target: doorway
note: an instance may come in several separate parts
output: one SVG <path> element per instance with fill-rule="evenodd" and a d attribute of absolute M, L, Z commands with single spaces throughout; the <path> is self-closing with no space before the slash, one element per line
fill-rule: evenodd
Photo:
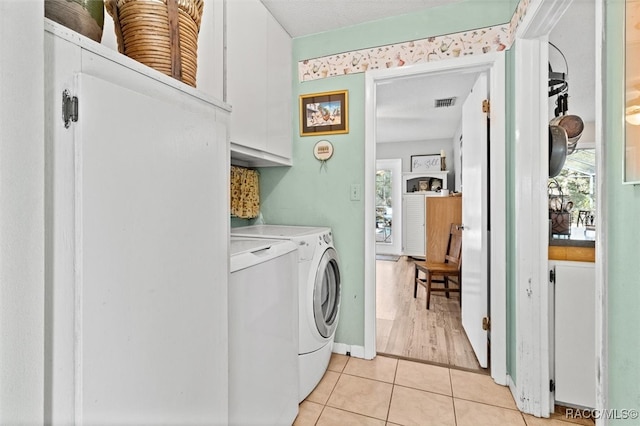
<path fill-rule="evenodd" d="M 449 73 L 487 72 L 493 107 L 497 111 L 504 111 L 504 53 L 486 55 L 482 57 L 467 57 L 454 61 L 446 61 L 426 64 L 404 69 L 375 70 L 366 74 L 366 89 L 367 95 L 366 106 L 365 183 L 365 195 L 374 194 L 366 187 L 372 188 L 375 181 L 376 137 L 377 132 L 376 113 L 376 91 L 377 85 L 394 78 L 419 75 L 445 75 Z M 489 301 L 492 317 L 491 349 L 492 369 L 491 374 L 495 381 L 501 384 L 506 384 L 506 340 L 505 267 L 504 262 L 499 262 L 505 250 L 504 191 L 504 179 L 490 179 L 492 196 L 489 202 L 492 211 L 497 212 L 491 219 L 490 254 L 487 267 L 491 269 L 492 291 Z M 376 283 L 375 242 L 372 236 L 366 235 L 365 245 L 365 358 L 373 358 L 377 352 L 376 341 Z M 504 170 L 504 115 L 497 114 L 491 121 L 490 131 L 493 147 L 490 160 L 493 168 Z M 365 196 L 365 210 L 374 213 L 375 207 L 373 197 Z M 374 227 L 374 214 L 366 217 L 365 222 L 366 230 Z M 489 175 L 494 173 L 491 169 Z"/>
<path fill-rule="evenodd" d="M 465 319 L 468 324 L 464 327 L 460 293 L 434 293 L 429 308 L 425 306 L 426 292 L 423 286 L 415 287 L 415 261 L 443 262 L 450 223 L 463 223 L 471 230 L 486 229 L 487 215 L 486 207 L 487 167 L 487 117 L 480 106 L 487 97 L 486 72 L 454 72 L 435 75 L 427 74 L 389 79 L 378 86 L 376 106 L 377 135 L 376 216 L 378 254 L 380 249 L 381 207 L 387 197 L 389 182 L 388 173 L 379 166 L 391 161 L 404 167 L 402 195 L 406 218 L 402 225 L 393 230 L 403 238 L 402 259 L 376 256 L 376 336 L 378 353 L 475 370 L 487 368 L 487 333 L 479 327 L 474 327 L 476 311 L 482 313 L 476 321 L 479 325 L 488 312 L 486 260 L 480 258 L 487 250 L 472 250 L 483 245 L 471 239 L 486 239 L 486 234 L 470 231 L 465 234 L 469 265 L 479 265 L 462 269 L 469 284 L 465 286 Z M 414 160 L 426 153 L 434 153 L 439 162 L 436 173 L 440 173 L 436 187 L 427 184 L 423 190 L 412 183 L 427 176 L 414 169 Z M 468 189 L 444 200 L 435 189 L 440 186 L 459 189 L 463 174 L 467 174 Z M 461 162 L 460 141 L 466 134 L 468 155 Z M 460 214 L 462 204 L 465 208 L 464 222 Z M 402 157 L 392 160 L 386 158 L 393 155 Z M 402 130 L 398 130 L 398 124 L 406 124 Z M 470 338 L 476 343 L 476 352 Z M 479 305 L 477 309 L 470 309 L 475 304 Z"/>
<path fill-rule="evenodd" d="M 528 349 L 515 354 L 512 375 L 518 379 L 510 382 L 512 393 L 521 396 L 518 406 L 520 410 L 539 416 L 548 416 L 553 410 L 555 397 L 549 386 L 554 374 L 552 347 L 552 288 L 549 284 L 549 199 L 548 195 L 549 159 L 548 146 L 538 141 L 548 140 L 549 116 L 549 63 L 557 63 L 550 57 L 549 40 L 556 26 L 568 28 L 561 20 L 565 14 L 571 24 L 587 22 L 581 17 L 576 18 L 575 12 L 566 13 L 573 3 L 558 1 L 547 1 L 527 11 L 527 16 L 516 32 L 515 68 L 520 71 L 514 77 L 514 131 L 517 136 L 513 159 L 514 169 L 519 172 L 514 175 L 515 203 L 519 207 L 513 226 L 519 241 L 510 256 L 513 267 L 514 289 L 516 310 L 513 323 L 515 347 Z M 601 76 L 598 68 L 600 59 L 597 54 L 602 49 L 603 2 L 591 2 L 589 6 L 595 8 L 595 29 L 586 29 L 573 25 L 568 33 L 580 38 L 580 45 L 595 44 L 595 86 L 582 92 L 596 98 L 590 101 L 595 107 L 595 121 L 603 121 Z M 596 245 L 596 301 L 595 305 L 596 353 L 601 359 L 606 347 L 606 322 L 602 315 L 606 291 L 601 273 L 604 267 L 601 253 L 607 253 L 601 226 L 596 225 L 600 230 Z M 596 175 L 604 177 L 604 160 L 598 154 L 602 148 L 602 128 L 595 125 Z M 596 408 L 602 408 L 603 385 L 606 381 L 606 367 L 601 361 L 596 380 Z M 596 180 L 596 199 L 602 199 L 603 178 Z M 596 34 L 592 42 L 585 41 L 584 34 Z M 572 73 L 572 88 L 576 88 L 576 73 Z M 570 109 L 575 112 L 578 104 L 572 101 Z M 581 67 L 573 62 L 572 71 Z M 597 213 L 595 223 L 602 223 Z M 532 370 L 531 365 L 539 366 Z"/>

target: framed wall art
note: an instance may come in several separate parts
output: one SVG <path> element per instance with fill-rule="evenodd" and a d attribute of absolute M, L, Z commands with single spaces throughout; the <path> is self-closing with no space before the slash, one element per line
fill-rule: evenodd
<path fill-rule="evenodd" d="M 300 135 L 303 136 L 335 134 L 341 134 L 348 133 L 348 90 L 326 92 L 304 95 L 300 95 Z"/>
<path fill-rule="evenodd" d="M 432 155 L 411 155 L 411 172 L 420 172 L 441 171 L 441 154 L 434 154 Z"/>

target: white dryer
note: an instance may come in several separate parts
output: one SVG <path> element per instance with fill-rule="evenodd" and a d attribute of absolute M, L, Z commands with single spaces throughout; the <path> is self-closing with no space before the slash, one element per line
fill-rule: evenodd
<path fill-rule="evenodd" d="M 256 225 L 231 229 L 232 238 L 241 237 L 290 240 L 294 242 L 298 249 L 299 297 L 299 401 L 303 401 L 319 382 L 327 369 L 331 355 L 335 332 L 338 323 L 341 285 L 338 256 L 334 246 L 331 229 L 327 227 L 313 227 L 274 225 Z"/>
<path fill-rule="evenodd" d="M 298 413 L 298 358 L 296 352 L 298 345 L 298 285 L 297 250 L 292 242 L 279 240 L 235 238 L 230 241 L 230 271 L 228 295 L 229 307 L 229 356 L 228 360 L 229 374 L 229 425 L 267 424 L 272 425 L 292 424 Z"/>

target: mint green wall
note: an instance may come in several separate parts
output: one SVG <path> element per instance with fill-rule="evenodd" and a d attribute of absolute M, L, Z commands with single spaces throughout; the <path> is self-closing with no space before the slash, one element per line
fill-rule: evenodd
<path fill-rule="evenodd" d="M 261 208 L 265 222 L 277 224 L 332 226 L 341 263 L 343 289 L 340 322 L 336 335 L 337 342 L 360 346 L 364 344 L 364 200 L 349 201 L 350 184 L 359 184 L 364 189 L 364 150 L 365 126 L 364 117 L 365 85 L 364 74 L 353 74 L 300 83 L 295 79 L 293 86 L 294 105 L 298 106 L 298 96 L 302 94 L 345 89 L 349 90 L 349 133 L 345 135 L 332 135 L 325 137 L 300 137 L 297 107 L 294 113 L 293 166 L 289 168 L 261 168 Z M 369 47 L 378 46 L 506 23 L 510 21 L 517 1 L 467 0 L 458 3 L 421 12 L 359 25 L 344 29 L 294 39 L 293 48 L 294 77 L 298 75 L 296 65 L 300 60 Z M 320 139 L 327 139 L 334 144 L 334 155 L 323 170 L 311 152 L 314 145 Z"/>
<path fill-rule="evenodd" d="M 605 285 L 608 291 L 608 346 L 609 355 L 608 372 L 609 376 L 608 407 L 621 409 L 640 409 L 640 332 L 638 328 L 640 324 L 640 266 L 639 258 L 640 248 L 640 186 L 622 185 L 622 163 L 624 132 L 623 126 L 624 90 L 623 46 L 624 42 L 624 0 L 605 1 L 606 12 L 605 31 L 605 54 L 604 61 L 606 65 L 604 88 L 605 97 L 604 106 L 604 153 L 606 161 L 606 203 L 607 213 L 606 224 L 608 244 L 608 252 L 604 254 L 609 265 Z M 637 424 L 638 420 L 614 420 L 610 424 Z"/>

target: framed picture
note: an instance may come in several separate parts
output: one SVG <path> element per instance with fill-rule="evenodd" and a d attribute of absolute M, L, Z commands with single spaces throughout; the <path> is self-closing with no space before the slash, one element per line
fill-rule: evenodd
<path fill-rule="evenodd" d="M 311 136 L 348 133 L 348 90 L 325 92 L 300 96 L 300 136 Z"/>
<path fill-rule="evenodd" d="M 441 158 L 440 154 L 435 154 L 431 155 L 411 155 L 411 172 L 418 172 L 441 171 Z"/>

